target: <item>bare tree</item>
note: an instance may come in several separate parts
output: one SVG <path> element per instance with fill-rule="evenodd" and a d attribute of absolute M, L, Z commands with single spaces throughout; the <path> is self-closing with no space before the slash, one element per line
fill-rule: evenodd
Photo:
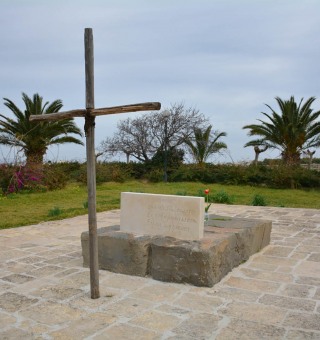
<path fill-rule="evenodd" d="M 115 134 L 113 138 L 108 137 L 103 141 L 101 143 L 96 154 L 96 158 L 100 157 L 101 156 L 105 156 L 105 158 L 112 157 L 119 153 L 124 153 L 126 156 L 126 162 L 129 163 L 130 157 L 130 156 L 133 152 L 134 148 L 130 143 L 130 141 L 128 140 L 119 133 L 120 134 Z"/>
<path fill-rule="evenodd" d="M 258 160 L 260 153 L 265 152 L 268 148 L 268 146 L 264 146 L 263 148 L 259 148 L 259 146 L 254 146 L 255 156 L 254 162 L 252 162 L 256 165 L 258 164 Z"/>
<path fill-rule="evenodd" d="M 110 155 L 114 155 L 118 153 L 125 153 L 128 161 L 130 156 L 142 162 L 149 162 L 157 151 L 163 151 L 165 146 L 169 149 L 173 149 L 182 145 L 187 137 L 192 135 L 194 127 L 202 127 L 209 121 L 199 111 L 193 108 L 185 108 L 183 104 L 174 104 L 169 109 L 159 112 L 148 113 L 134 119 L 128 119 L 120 121 L 118 125 L 118 130 L 112 138 L 108 138 L 101 143 L 100 147 L 100 151 Z"/>

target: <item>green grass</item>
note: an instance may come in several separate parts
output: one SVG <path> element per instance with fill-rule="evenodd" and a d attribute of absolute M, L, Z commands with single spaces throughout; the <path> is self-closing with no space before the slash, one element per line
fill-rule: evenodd
<path fill-rule="evenodd" d="M 120 208 L 120 193 L 123 191 L 129 191 L 147 193 L 153 193 L 174 194 L 198 196 L 200 191 L 209 188 L 210 196 L 223 191 L 233 199 L 233 204 L 247 205 L 251 205 L 255 195 L 262 195 L 269 206 L 300 208 L 320 208 L 320 190 L 314 190 L 307 191 L 303 190 L 277 189 L 261 188 L 246 186 L 231 186 L 214 184 L 210 185 L 199 183 L 148 183 L 136 181 L 121 183 L 108 182 L 97 186 L 97 211 L 103 211 Z M 6 197 L 0 195 L 0 229 L 35 224 L 44 221 L 56 220 L 86 214 L 87 210 L 86 204 L 83 203 L 87 201 L 87 194 L 86 187 L 73 183 L 61 190 L 39 193 L 31 193 L 13 194 Z M 59 213 L 54 212 L 55 207 L 59 207 Z"/>

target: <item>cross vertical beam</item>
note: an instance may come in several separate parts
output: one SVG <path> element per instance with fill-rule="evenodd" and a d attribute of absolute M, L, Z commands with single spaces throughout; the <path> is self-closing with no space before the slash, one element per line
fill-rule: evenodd
<path fill-rule="evenodd" d="M 92 28 L 86 28 L 84 37 L 85 47 L 85 67 L 86 89 L 86 109 L 79 109 L 62 112 L 56 112 L 49 114 L 41 114 L 31 115 L 29 121 L 58 121 L 64 119 L 71 119 L 75 117 L 85 117 L 85 123 L 84 127 L 86 138 L 87 174 L 88 202 L 89 245 L 91 298 L 95 299 L 100 297 L 99 288 L 99 272 L 98 249 L 97 229 L 96 206 L 96 169 L 95 146 L 95 117 L 102 115 L 116 114 L 128 112 L 134 112 L 150 110 L 160 110 L 162 104 L 158 102 L 151 102 L 94 109 L 94 64 L 93 41 Z"/>
<path fill-rule="evenodd" d="M 93 41 L 93 34 L 91 28 L 86 28 L 84 37 L 85 43 L 85 68 L 86 90 L 86 107 L 85 126 L 86 142 L 87 164 L 87 175 L 88 197 L 88 213 L 89 235 L 90 272 L 91 299 L 96 299 L 100 297 L 99 286 L 99 274 L 98 251 L 97 225 L 96 210 L 96 169 L 95 146 L 95 117 L 90 115 L 90 110 L 94 108 L 94 64 Z"/>

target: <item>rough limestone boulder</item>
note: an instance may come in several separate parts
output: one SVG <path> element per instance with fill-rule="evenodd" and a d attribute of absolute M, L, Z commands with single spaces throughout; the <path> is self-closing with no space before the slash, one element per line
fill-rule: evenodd
<path fill-rule="evenodd" d="M 185 283 L 189 283 L 198 286 L 206 286 L 210 287 L 221 280 L 232 269 L 248 259 L 252 255 L 270 243 L 271 223 L 272 222 L 242 219 L 235 219 L 215 220 L 213 216 L 209 223 L 211 226 L 205 227 L 205 237 L 199 241 L 184 241 L 166 237 L 154 237 L 151 242 L 151 268 L 150 273 L 153 278 L 158 280 Z"/>
<path fill-rule="evenodd" d="M 139 276 L 146 276 L 148 272 L 148 262 L 150 258 L 149 254 L 151 237 L 147 236 L 136 236 L 132 234 L 126 233 L 120 231 L 120 226 L 111 226 L 98 229 L 98 250 L 99 268 L 118 273 Z M 89 267 L 89 232 L 83 232 L 81 236 L 82 252 L 84 261 L 83 264 L 85 267 Z"/>

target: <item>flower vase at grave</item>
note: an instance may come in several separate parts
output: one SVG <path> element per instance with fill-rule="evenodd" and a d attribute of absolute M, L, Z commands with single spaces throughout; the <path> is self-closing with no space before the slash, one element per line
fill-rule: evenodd
<path fill-rule="evenodd" d="M 209 220 L 209 214 L 208 212 L 211 205 L 211 203 L 209 203 L 209 189 L 205 189 L 207 190 L 204 190 L 206 206 L 205 209 L 204 221 L 205 225 L 207 225 Z"/>
<path fill-rule="evenodd" d="M 207 212 L 205 212 L 204 217 L 204 224 L 207 225 L 209 220 L 209 213 Z"/>

